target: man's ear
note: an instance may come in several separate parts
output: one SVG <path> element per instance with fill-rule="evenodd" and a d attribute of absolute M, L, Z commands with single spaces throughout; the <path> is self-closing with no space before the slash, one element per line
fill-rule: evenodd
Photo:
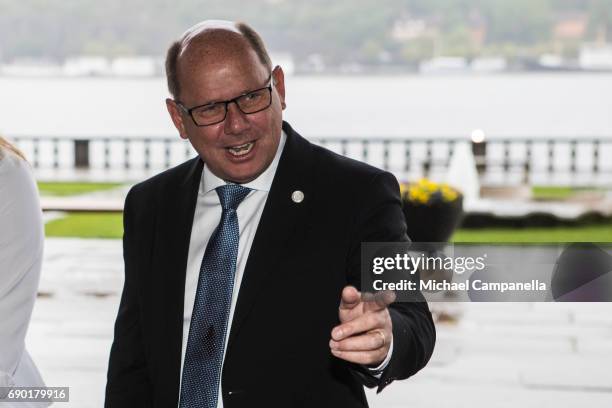
<path fill-rule="evenodd" d="M 179 107 L 174 100 L 170 99 L 171 98 L 166 98 L 165 102 L 166 102 L 167 109 L 175 126 L 178 131 L 181 138 L 186 139 L 188 138 L 185 128 L 181 111 Z"/>
<path fill-rule="evenodd" d="M 283 110 L 286 108 L 285 95 L 284 72 L 280 66 L 276 66 L 273 71 L 273 83 L 276 90 L 279 96 L 281 104 Z"/>

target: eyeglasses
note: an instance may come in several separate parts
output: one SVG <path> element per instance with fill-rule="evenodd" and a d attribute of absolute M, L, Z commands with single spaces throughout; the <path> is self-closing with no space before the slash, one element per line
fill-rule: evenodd
<path fill-rule="evenodd" d="M 224 121 L 227 115 L 228 105 L 231 103 L 235 103 L 239 110 L 245 114 L 253 114 L 265 110 L 271 105 L 272 99 L 271 95 L 272 89 L 272 81 L 268 86 L 244 93 L 235 98 L 229 100 L 210 103 L 189 108 L 187 108 L 180 102 L 176 102 L 179 107 L 185 112 L 190 115 L 195 124 L 200 127 L 213 125 Z M 265 82 L 268 83 L 272 78 L 272 72 Z"/>

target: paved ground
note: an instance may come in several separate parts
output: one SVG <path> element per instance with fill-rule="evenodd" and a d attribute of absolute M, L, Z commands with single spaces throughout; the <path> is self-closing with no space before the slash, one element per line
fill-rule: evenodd
<path fill-rule="evenodd" d="M 480 303 L 476 304 L 432 304 L 436 314 L 446 316 L 438 324 L 438 340 L 432 361 L 425 369 L 410 380 L 393 384 L 379 395 L 367 392 L 373 408 L 436 407 L 569 407 L 586 406 L 592 408 L 612 406 L 612 304 L 567 304 L 537 303 L 507 304 Z M 27 344 L 49 386 L 71 386 L 71 402 L 55 406 L 102 407 L 108 352 L 112 339 L 112 329 L 122 284 L 121 242 L 117 240 L 48 239 L 39 296 L 34 312 Z"/>

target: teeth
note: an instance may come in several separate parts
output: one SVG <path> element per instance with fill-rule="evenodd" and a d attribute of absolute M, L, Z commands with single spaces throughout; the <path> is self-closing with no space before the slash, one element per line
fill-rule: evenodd
<path fill-rule="evenodd" d="M 251 150 L 254 144 L 253 142 L 249 142 L 251 143 L 246 143 L 242 145 L 228 148 L 229 151 L 232 155 L 237 156 L 241 156 L 249 153 Z"/>

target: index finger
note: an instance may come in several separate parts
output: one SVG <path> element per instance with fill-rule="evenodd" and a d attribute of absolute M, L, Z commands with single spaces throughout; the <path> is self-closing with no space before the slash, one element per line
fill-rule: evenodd
<path fill-rule="evenodd" d="M 342 309 L 352 309 L 356 306 L 361 302 L 361 298 L 360 293 L 355 287 L 351 286 L 346 286 L 343 290 L 341 296 L 341 300 L 339 308 Z"/>

